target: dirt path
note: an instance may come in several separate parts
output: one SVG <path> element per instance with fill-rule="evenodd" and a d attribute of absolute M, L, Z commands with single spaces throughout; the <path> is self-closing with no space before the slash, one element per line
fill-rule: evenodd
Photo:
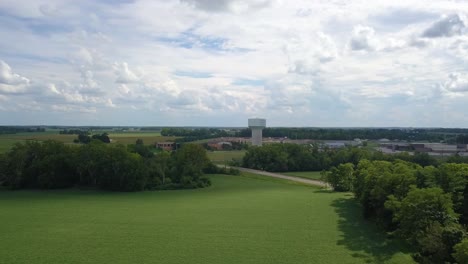
<path fill-rule="evenodd" d="M 239 167 L 232 167 L 242 171 L 260 175 L 278 178 L 289 180 L 306 184 L 310 185 L 323 187 L 327 187 L 327 184 L 324 182 L 316 180 L 308 179 L 297 177 L 285 175 L 277 173 L 274 173 L 263 171 L 251 169 Z"/>

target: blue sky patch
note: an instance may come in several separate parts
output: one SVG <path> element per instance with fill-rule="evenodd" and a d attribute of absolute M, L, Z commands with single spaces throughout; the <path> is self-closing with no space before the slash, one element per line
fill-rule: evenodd
<path fill-rule="evenodd" d="M 178 70 L 173 73 L 177 76 L 187 77 L 196 78 L 208 78 L 212 77 L 212 74 L 204 72 L 200 72 L 186 71 L 180 71 Z"/>
<path fill-rule="evenodd" d="M 265 85 L 265 81 L 260 79 L 237 79 L 231 84 L 235 85 L 246 86 L 263 86 Z"/>

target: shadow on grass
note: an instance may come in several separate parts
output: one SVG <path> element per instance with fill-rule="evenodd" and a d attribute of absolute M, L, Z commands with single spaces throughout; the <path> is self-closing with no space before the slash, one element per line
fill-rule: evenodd
<path fill-rule="evenodd" d="M 358 203 L 353 199 L 347 198 L 343 198 L 332 201 L 332 205 L 340 218 L 338 224 L 339 230 L 343 233 L 342 238 L 336 243 L 339 245 L 344 246 L 348 249 L 355 252 L 351 255 L 356 258 L 360 258 L 367 263 L 384 263 L 392 258 L 396 253 L 410 253 L 409 247 L 403 241 L 396 239 L 391 239 L 387 238 L 385 232 L 377 227 L 374 223 L 365 220 L 362 215 L 362 210 Z"/>

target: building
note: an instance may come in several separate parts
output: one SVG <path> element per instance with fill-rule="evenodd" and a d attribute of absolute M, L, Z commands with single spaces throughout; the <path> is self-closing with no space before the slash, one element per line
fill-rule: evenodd
<path fill-rule="evenodd" d="M 175 143 L 173 142 L 157 142 L 156 144 L 156 148 L 159 148 L 167 151 L 171 151 L 174 150 L 175 146 Z"/>

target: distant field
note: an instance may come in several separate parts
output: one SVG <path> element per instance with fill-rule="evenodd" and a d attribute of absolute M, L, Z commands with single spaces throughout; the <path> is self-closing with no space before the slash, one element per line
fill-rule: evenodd
<path fill-rule="evenodd" d="M 51 139 L 66 143 L 72 143 L 74 138 L 77 136 L 69 135 L 61 135 L 53 133 L 43 132 L 35 132 L 33 133 L 24 133 L 12 134 L 0 135 L 0 153 L 8 151 L 15 143 L 20 142 L 24 142 L 28 140 L 35 140 L 42 141 L 46 140 Z"/>
<path fill-rule="evenodd" d="M 242 159 L 245 154 L 246 150 L 241 150 L 239 151 L 211 151 L 207 153 L 209 158 L 213 163 L 218 164 L 225 164 L 233 159 Z"/>
<path fill-rule="evenodd" d="M 320 176 L 320 171 L 307 171 L 303 172 L 290 172 L 280 173 L 286 175 L 293 176 L 310 179 L 319 180 L 320 180 L 321 174 Z"/>
<path fill-rule="evenodd" d="M 361 209 L 350 194 L 331 192 L 259 176 L 228 176 L 216 175 L 211 177 L 213 184 L 210 188 L 193 190 L 123 193 L 69 190 L 49 191 L 0 191 L 0 253 L 2 263 L 51 263 L 184 263 L 197 264 L 242 263 L 263 264 L 290 263 L 294 264 L 325 263 L 414 263 L 405 249 L 396 242 L 387 240 L 384 233 L 362 218 Z"/>
<path fill-rule="evenodd" d="M 29 140 L 36 140 L 40 141 L 51 140 L 55 140 L 66 143 L 73 143 L 73 141 L 78 135 L 73 135 L 59 134 L 59 131 L 47 131 L 45 132 L 38 132 L 26 133 L 10 134 L 0 135 L 0 153 L 6 152 L 17 142 L 23 142 Z M 178 137 L 164 137 L 158 132 L 138 132 L 120 133 L 116 133 L 108 132 L 111 139 L 112 139 L 112 143 L 127 144 L 134 144 L 138 138 L 143 140 L 144 144 L 148 145 L 157 142 L 172 141 Z M 106 131 L 95 131 L 91 134 L 103 133 Z"/>
<path fill-rule="evenodd" d="M 158 132 L 130 132 L 128 133 L 109 133 L 109 137 L 112 139 L 112 143 L 129 144 L 133 144 L 135 143 L 137 139 L 142 139 L 145 145 L 152 144 L 156 142 L 172 141 L 178 137 L 167 137 L 163 136 Z"/>

